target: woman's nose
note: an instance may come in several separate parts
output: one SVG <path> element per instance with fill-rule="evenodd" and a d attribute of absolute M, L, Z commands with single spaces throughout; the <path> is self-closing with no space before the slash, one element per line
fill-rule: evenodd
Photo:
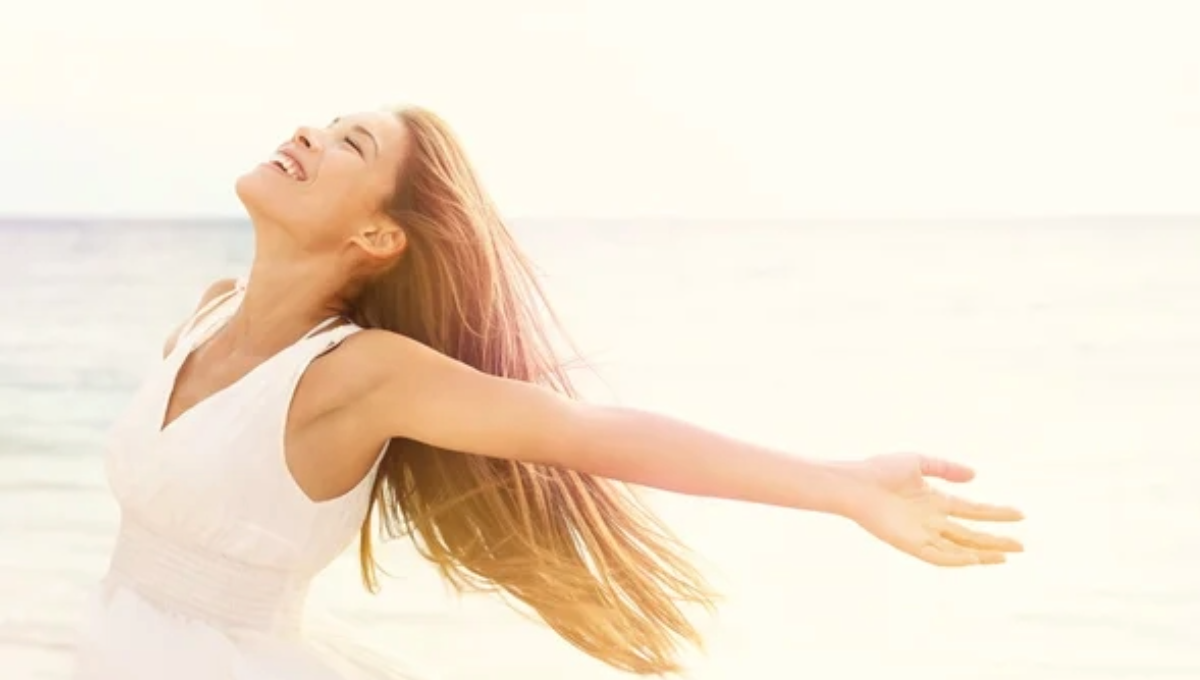
<path fill-rule="evenodd" d="M 307 149 L 316 149 L 319 143 L 316 131 L 309 127 L 301 127 L 296 130 L 293 136 L 294 143 Z"/>

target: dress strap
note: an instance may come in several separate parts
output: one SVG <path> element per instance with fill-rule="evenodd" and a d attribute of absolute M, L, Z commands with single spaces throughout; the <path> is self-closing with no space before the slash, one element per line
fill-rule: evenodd
<path fill-rule="evenodd" d="M 307 333 L 303 336 L 302 340 L 306 340 L 314 337 L 329 329 L 343 318 L 339 315 L 335 315 L 324 320 L 315 326 Z"/>
<path fill-rule="evenodd" d="M 316 331 L 305 337 L 301 342 L 307 345 L 311 348 L 308 353 L 308 362 L 334 349 L 347 338 L 364 329 L 352 323 L 345 323 L 340 325 L 324 323 L 319 327 L 325 330 Z"/>
<path fill-rule="evenodd" d="M 177 346 L 185 344 L 185 340 L 196 330 L 202 320 L 211 319 L 214 312 L 231 300 L 242 293 L 244 289 L 244 283 L 243 279 L 238 279 L 233 288 L 226 292 L 213 298 L 191 317 L 177 335 Z"/>

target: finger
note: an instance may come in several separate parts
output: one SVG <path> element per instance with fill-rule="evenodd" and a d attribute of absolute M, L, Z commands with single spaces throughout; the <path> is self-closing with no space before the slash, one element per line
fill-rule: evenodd
<path fill-rule="evenodd" d="M 976 551 L 999 552 L 1023 552 L 1024 548 L 1021 543 L 1011 538 L 998 536 L 974 530 L 952 521 L 946 521 L 939 529 L 942 536 L 959 545 Z"/>
<path fill-rule="evenodd" d="M 955 483 L 962 483 L 971 481 L 975 475 L 974 470 L 964 465 L 943 459 L 923 456 L 920 459 L 920 469 L 923 476 L 936 478 Z"/>
<path fill-rule="evenodd" d="M 980 558 L 973 553 L 945 539 L 935 538 L 920 549 L 916 555 L 919 559 L 936 566 L 945 567 L 959 567 L 974 566 L 980 564 Z"/>
<path fill-rule="evenodd" d="M 1012 507 L 987 504 L 971 501 L 954 496 L 942 494 L 941 499 L 943 509 L 948 515 L 961 519 L 980 521 L 999 521 L 1004 522 L 1021 520 L 1025 517 L 1020 511 Z"/>
<path fill-rule="evenodd" d="M 989 551 L 973 551 L 980 565 L 992 565 L 1003 564 L 1007 562 L 1007 556 L 1005 552 Z"/>

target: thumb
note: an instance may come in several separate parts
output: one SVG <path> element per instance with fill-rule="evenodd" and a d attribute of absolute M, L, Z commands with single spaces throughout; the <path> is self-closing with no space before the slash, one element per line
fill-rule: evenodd
<path fill-rule="evenodd" d="M 943 459 L 924 456 L 920 456 L 919 461 L 921 476 L 932 477 L 955 483 L 962 483 L 971 481 L 975 476 L 974 470 L 964 465 Z"/>

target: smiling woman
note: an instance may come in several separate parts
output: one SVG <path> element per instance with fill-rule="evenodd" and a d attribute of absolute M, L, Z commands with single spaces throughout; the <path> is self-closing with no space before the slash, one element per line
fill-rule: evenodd
<path fill-rule="evenodd" d="M 621 670 L 642 674 L 677 672 L 680 646 L 701 643 L 685 605 L 711 605 L 715 597 L 672 534 L 624 487 L 624 482 L 679 492 L 838 514 L 904 552 L 941 567 L 1000 563 L 1020 544 L 968 528 L 955 519 L 1016 521 L 1018 511 L 954 498 L 927 485 L 926 476 L 965 483 L 973 473 L 960 465 L 915 455 L 878 456 L 851 463 L 823 462 L 767 449 L 647 412 L 586 404 L 575 397 L 539 284 L 447 126 L 431 112 L 416 110 L 354 114 L 323 128 L 301 128 L 267 160 L 237 181 L 237 192 L 254 225 L 255 257 L 248 278 L 214 283 L 191 318 L 167 341 L 164 358 L 113 428 L 105 469 L 123 516 L 111 565 L 80 650 L 78 677 L 93 680 L 338 680 L 406 677 L 396 666 L 364 656 L 332 652 L 306 631 L 301 618 L 309 582 L 359 535 L 363 578 L 369 589 L 378 585 L 372 547 L 377 524 L 387 538 L 408 534 L 448 581 L 462 589 L 496 590 L 533 612 L 578 649 Z"/>

